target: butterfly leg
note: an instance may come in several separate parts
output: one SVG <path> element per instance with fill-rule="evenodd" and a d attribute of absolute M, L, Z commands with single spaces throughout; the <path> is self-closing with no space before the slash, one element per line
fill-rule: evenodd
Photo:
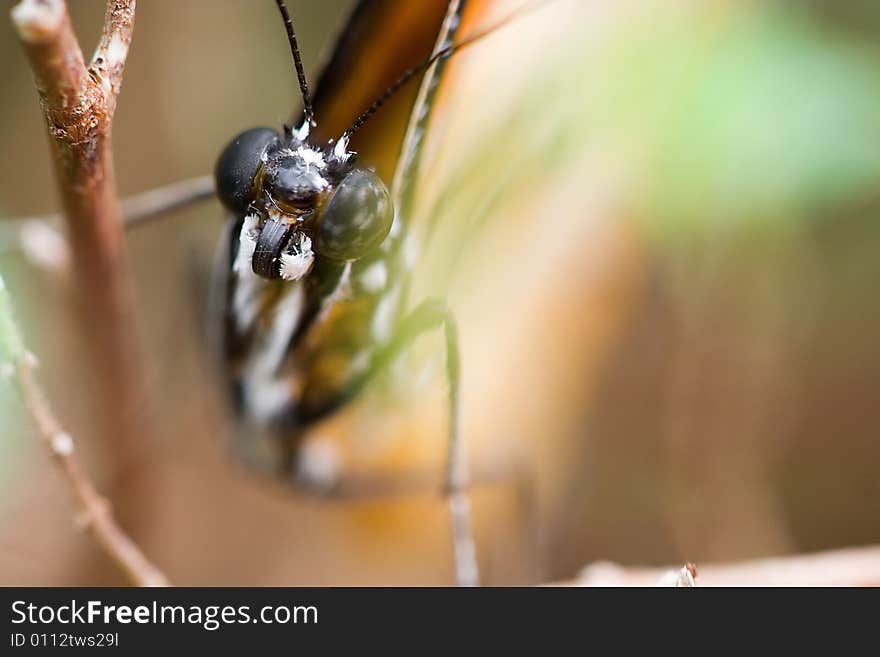
<path fill-rule="evenodd" d="M 395 337 L 378 358 L 383 365 L 389 363 L 419 336 L 442 327 L 445 336 L 446 370 L 448 389 L 449 418 L 446 463 L 444 477 L 444 491 L 450 516 L 454 556 L 456 581 L 459 586 L 478 586 L 479 579 L 475 545 L 471 521 L 471 508 L 468 493 L 468 479 L 467 456 L 460 428 L 460 358 L 457 327 L 453 313 L 443 301 L 430 299 L 423 302 L 402 320 Z"/>

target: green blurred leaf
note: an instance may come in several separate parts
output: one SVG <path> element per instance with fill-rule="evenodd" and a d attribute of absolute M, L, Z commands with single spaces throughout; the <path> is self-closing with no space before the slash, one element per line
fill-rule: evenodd
<path fill-rule="evenodd" d="M 750 7 L 719 16 L 709 11 L 667 17 L 620 39 L 606 56 L 600 75 L 601 124 L 641 150 L 642 214 L 663 231 L 693 231 L 716 225 L 748 230 L 785 227 L 836 203 L 880 189 L 880 65 L 874 52 L 861 50 L 784 9 Z"/>

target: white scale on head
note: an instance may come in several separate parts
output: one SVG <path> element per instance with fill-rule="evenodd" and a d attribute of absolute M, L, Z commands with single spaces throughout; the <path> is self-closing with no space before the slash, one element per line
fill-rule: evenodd
<path fill-rule="evenodd" d="M 333 153 L 336 158 L 341 161 L 347 161 L 353 153 L 348 151 L 349 140 L 347 136 L 343 136 L 336 144 L 334 147 Z"/>
<path fill-rule="evenodd" d="M 300 161 L 304 165 L 307 170 L 314 167 L 321 171 L 326 168 L 326 162 L 323 155 L 320 151 L 305 145 L 301 145 L 294 149 L 288 148 L 283 150 L 282 154 Z M 325 185 L 330 183 L 325 181 Z"/>
<path fill-rule="evenodd" d="M 315 260 L 315 255 L 312 249 L 311 239 L 305 233 L 299 232 L 292 242 L 293 252 L 284 251 L 280 257 L 280 268 L 279 272 L 282 279 L 289 281 L 297 281 L 307 274 Z"/>

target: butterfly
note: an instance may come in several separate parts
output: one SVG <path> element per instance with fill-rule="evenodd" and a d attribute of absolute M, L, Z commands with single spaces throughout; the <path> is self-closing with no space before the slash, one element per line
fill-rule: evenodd
<path fill-rule="evenodd" d="M 284 126 L 281 132 L 261 126 L 238 134 L 221 153 L 215 171 L 217 193 L 231 215 L 216 269 L 214 303 L 219 349 L 236 411 L 249 431 L 243 440 L 257 444 L 260 431 L 269 437 L 257 446 L 279 475 L 298 486 L 319 490 L 334 486 L 302 460 L 301 443 L 310 428 L 349 403 L 389 368 L 421 334 L 443 331 L 448 402 L 447 457 L 444 485 L 451 517 L 457 582 L 467 586 L 479 582 L 467 491 L 467 472 L 459 422 L 460 357 L 455 317 L 442 298 L 411 301 L 410 276 L 418 250 L 410 224 L 422 150 L 436 96 L 449 56 L 489 32 L 457 40 L 468 2 L 457 0 L 417 7 L 386 2 L 359 3 L 311 98 L 291 18 L 283 0 L 276 0 L 290 44 L 303 101 L 301 122 Z M 408 23 L 389 32 L 434 41 L 429 57 L 403 72 L 343 129 L 337 112 L 324 121 L 322 110 L 330 89 L 351 99 L 352 107 L 370 91 L 360 70 L 369 64 L 370 32 L 383 29 L 394 20 Z M 359 144 L 354 138 L 413 77 L 422 79 L 401 125 L 382 126 L 383 139 L 400 146 L 392 173 L 390 161 L 361 164 L 370 154 L 369 135 Z M 384 71 L 366 70 L 381 80 Z M 389 110 L 387 123 L 397 118 Z M 387 187 L 382 174 L 391 174 Z"/>
<path fill-rule="evenodd" d="M 459 52 L 501 31 L 506 25 L 549 3 L 532 1 L 520 4 L 458 0 L 435 1 L 418 5 L 361 1 L 355 8 L 311 95 L 292 21 L 283 0 L 275 0 L 286 29 L 303 103 L 302 112 L 281 129 L 254 127 L 237 135 L 220 154 L 215 173 L 218 196 L 230 214 L 215 270 L 213 300 L 214 342 L 242 429 L 239 450 L 249 462 L 302 489 L 337 495 L 346 490 L 346 477 L 324 461 L 309 458 L 303 446 L 315 427 L 360 399 L 366 391 L 415 374 L 399 366 L 424 334 L 442 334 L 446 453 L 442 488 L 450 514 L 456 581 L 463 586 L 479 583 L 472 525 L 464 437 L 460 429 L 461 360 L 456 316 L 437 288 L 425 293 L 414 285 L 413 272 L 436 233 L 443 233 L 443 199 L 435 199 L 432 210 L 416 212 L 427 140 L 447 69 Z M 473 214 L 472 230 L 479 231 L 480 203 Z M 388 35 L 379 58 L 376 33 Z M 506 188 L 496 183 L 487 195 L 489 200 Z M 446 281 L 449 272 L 441 272 L 433 278 Z M 402 69 L 400 61 L 416 62 Z"/>
<path fill-rule="evenodd" d="M 381 398 L 388 387 L 403 403 L 379 406 L 379 414 L 392 417 L 426 390 L 424 364 L 440 368 L 426 376 L 441 391 L 425 403 L 436 407 L 428 423 L 439 425 L 422 434 L 446 440 L 445 490 L 452 515 L 457 582 L 468 584 L 478 581 L 461 434 L 458 430 L 460 376 L 455 320 L 445 300 L 447 270 L 467 261 L 467 235 L 483 230 L 476 219 L 521 181 L 501 163 L 489 188 L 464 175 L 479 168 L 470 152 L 509 158 L 508 146 L 498 147 L 498 134 L 518 134 L 514 123 L 528 124 L 515 115 L 481 135 L 479 149 L 458 149 L 460 170 L 438 176 L 438 141 L 450 143 L 465 131 L 447 129 L 454 112 L 436 110 L 457 101 L 461 70 L 449 85 L 452 67 L 470 63 L 459 53 L 473 43 L 490 43 L 537 1 L 460 2 L 432 1 L 415 8 L 408 4 L 366 0 L 356 4 L 310 93 L 285 3 L 277 3 L 287 28 L 305 106 L 284 127 L 248 129 L 230 142 L 218 161 L 215 186 L 229 215 L 214 271 L 209 325 L 221 382 L 226 381 L 239 425 L 237 448 L 247 461 L 297 487 L 327 495 L 356 495 L 387 487 L 384 470 L 367 477 L 340 464 L 313 449 L 326 436 L 325 425 L 353 416 L 352 410 Z M 432 182 L 441 178 L 477 201 L 457 218 L 456 196 L 435 189 Z M 353 443 L 374 432 L 356 415 L 334 438 Z M 526 154 L 539 126 L 533 125 L 516 139 Z M 428 477 L 401 480 L 405 489 L 414 482 L 425 491 Z M 508 159 L 528 175 L 519 156 Z"/>

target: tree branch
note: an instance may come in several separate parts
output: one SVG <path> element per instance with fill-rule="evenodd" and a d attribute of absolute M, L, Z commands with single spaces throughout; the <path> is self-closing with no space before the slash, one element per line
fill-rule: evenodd
<path fill-rule="evenodd" d="M 98 493 L 78 457 L 73 439 L 58 420 L 34 375 L 37 360 L 26 348 L 12 314 L 11 304 L 2 278 L 0 278 L 0 371 L 5 378 L 12 377 L 36 426 L 48 450 L 69 484 L 73 496 L 81 510 L 81 522 L 91 533 L 100 547 L 126 574 L 133 584 L 141 586 L 167 586 L 169 582 L 163 573 L 146 558 L 138 546 L 117 524 L 106 500 Z"/>
<path fill-rule="evenodd" d="M 62 219 L 59 214 L 0 220 L 0 253 L 20 253 L 32 264 L 48 270 L 65 269 L 71 259 L 65 236 L 54 226 Z M 165 213 L 183 209 L 214 197 L 215 193 L 213 176 L 206 175 L 162 186 L 124 199 L 121 203 L 124 229 L 129 230 L 146 224 Z"/>
<path fill-rule="evenodd" d="M 722 564 L 699 565 L 695 584 L 702 586 L 880 586 L 880 546 L 858 548 L 850 548 L 818 553 L 769 558 Z M 587 566 L 574 580 L 563 584 L 577 586 L 654 586 L 659 582 L 668 581 L 670 574 L 680 572 L 677 568 L 653 568 L 625 567 L 608 562 L 598 562 Z"/>
<path fill-rule="evenodd" d="M 214 176 L 206 175 L 173 183 L 126 198 L 122 202 L 123 220 L 126 229 L 138 227 L 146 223 L 162 214 L 185 208 L 214 197 L 215 193 Z"/>
<path fill-rule="evenodd" d="M 127 265 L 120 210 L 114 177 L 111 142 L 112 120 L 133 29 L 135 0 L 108 0 L 102 36 L 93 60 L 87 69 L 64 0 L 22 0 L 12 9 L 12 20 L 33 71 L 47 125 L 65 219 L 83 335 L 91 349 L 96 378 L 102 386 L 101 397 L 105 402 L 101 412 L 105 454 L 130 457 L 143 440 L 143 423 L 134 423 L 134 410 L 144 404 L 143 385 L 133 322 L 134 303 Z"/>

